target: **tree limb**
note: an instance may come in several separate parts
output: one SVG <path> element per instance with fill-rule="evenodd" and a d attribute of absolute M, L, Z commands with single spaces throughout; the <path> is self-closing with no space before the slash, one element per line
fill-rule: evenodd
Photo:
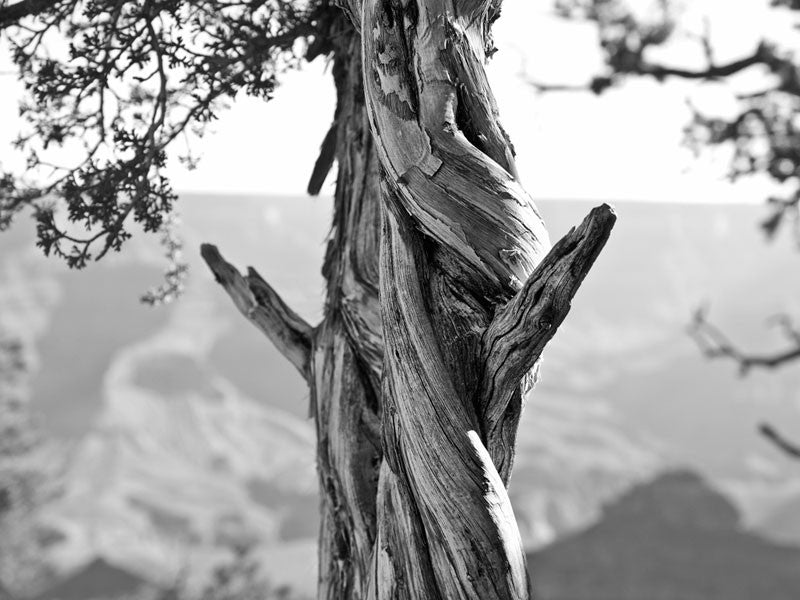
<path fill-rule="evenodd" d="M 591 92 L 598 95 L 614 84 L 614 80 L 610 77 L 606 76 L 598 76 L 594 77 L 587 83 L 574 84 L 548 83 L 537 80 L 523 74 L 525 81 L 538 93 L 561 92 Z"/>
<path fill-rule="evenodd" d="M 267 335 L 277 348 L 297 369 L 307 381 L 310 377 L 310 359 L 313 342 L 313 328 L 287 305 L 273 289 L 252 267 L 248 267 L 248 276 L 242 276 L 237 269 L 226 261 L 215 246 L 210 244 L 201 244 L 201 255 L 213 273 L 218 283 L 223 286 L 241 313 Z"/>
<path fill-rule="evenodd" d="M 710 358 L 728 358 L 738 363 L 741 375 L 745 376 L 752 367 L 769 368 L 775 368 L 789 362 L 800 359 L 800 332 L 793 325 L 790 319 L 784 315 L 779 317 L 775 320 L 788 338 L 793 342 L 794 346 L 784 351 L 768 355 L 754 355 L 745 353 L 735 346 L 721 330 L 709 322 L 707 318 L 707 310 L 702 307 L 696 310 L 693 321 L 688 330 L 689 334 L 696 342 L 705 355 Z M 763 422 L 759 427 L 760 433 L 786 454 L 792 457 L 800 459 L 800 446 L 794 444 L 780 434 L 775 428 Z"/>
<path fill-rule="evenodd" d="M 800 459 L 800 445 L 791 442 L 770 425 L 763 422 L 759 427 L 760 433 L 786 454 L 793 458 Z"/>
<path fill-rule="evenodd" d="M 542 351 L 570 310 L 572 299 L 608 239 L 617 217 L 613 210 L 607 203 L 593 209 L 579 226 L 573 229 L 557 243 L 536 268 L 522 288 L 508 303 L 498 310 L 483 336 L 483 353 L 485 368 L 481 397 L 483 404 L 482 409 L 486 425 L 487 446 L 493 459 L 497 461 L 504 447 L 502 431 L 504 421 L 514 394 L 519 393 L 519 384 L 538 360 Z"/>
<path fill-rule="evenodd" d="M 639 68 L 634 70 L 634 74 L 649 75 L 661 79 L 671 76 L 688 79 L 714 79 L 727 77 L 759 64 L 765 64 L 771 67 L 777 58 L 767 45 L 762 43 L 753 54 L 744 58 L 722 65 L 711 64 L 704 69 L 696 70 L 676 68 L 652 63 L 643 62 Z"/>
<path fill-rule="evenodd" d="M 783 322 L 783 326 L 787 334 L 795 343 L 785 350 L 771 354 L 749 354 L 736 347 L 722 331 L 707 320 L 707 311 L 703 308 L 699 308 L 695 313 L 692 324 L 688 327 L 688 332 L 708 358 L 726 358 L 731 359 L 737 363 L 742 375 L 746 375 L 751 368 L 756 367 L 772 369 L 800 358 L 800 340 L 793 334 L 797 333 Z"/>
<path fill-rule="evenodd" d="M 621 67 L 614 69 L 613 75 L 598 75 L 585 84 L 551 84 L 528 78 L 527 82 L 538 92 L 590 91 L 598 95 L 614 85 L 619 76 L 633 75 L 648 76 L 660 81 L 670 77 L 711 81 L 728 77 L 755 65 L 764 65 L 772 72 L 777 73 L 793 66 L 791 62 L 776 55 L 775 50 L 768 44 L 762 42 L 752 54 L 743 58 L 720 65 L 710 63 L 704 69 L 683 69 L 662 64 L 644 61 L 640 56 Z M 783 88 L 793 87 L 784 83 Z M 792 92 L 790 88 L 784 91 Z"/>
<path fill-rule="evenodd" d="M 320 192 L 323 184 L 333 166 L 336 158 L 336 154 L 338 125 L 335 119 L 321 144 L 320 152 L 313 169 L 307 188 L 307 193 L 312 196 L 317 196 Z"/>

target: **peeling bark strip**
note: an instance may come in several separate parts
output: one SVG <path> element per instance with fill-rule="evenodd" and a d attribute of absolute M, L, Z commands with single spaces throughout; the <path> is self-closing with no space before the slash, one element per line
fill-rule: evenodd
<path fill-rule="evenodd" d="M 469 274 L 465 281 L 474 293 L 505 300 L 516 292 L 549 247 L 548 237 L 534 203 L 509 171 L 514 171 L 512 150 L 498 122 L 496 106 L 484 72 L 486 15 L 459 14 L 451 0 L 420 0 L 413 2 L 394 0 L 364 0 L 362 20 L 364 67 L 364 82 L 370 118 L 381 162 L 403 205 L 423 231 L 435 241 L 454 252 Z M 485 154 L 465 137 L 466 132 L 492 154 Z"/>
<path fill-rule="evenodd" d="M 237 269 L 225 261 L 215 245 L 203 244 L 201 248 L 201 254 L 217 280 L 225 289 L 242 314 L 268 336 L 279 350 L 298 370 L 307 381 L 310 375 L 310 356 L 312 344 L 312 327 L 291 309 L 259 274 L 251 266 L 246 277 L 242 276 Z"/>

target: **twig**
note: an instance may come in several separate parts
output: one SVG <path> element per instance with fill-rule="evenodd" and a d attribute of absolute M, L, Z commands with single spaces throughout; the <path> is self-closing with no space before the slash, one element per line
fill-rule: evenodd
<path fill-rule="evenodd" d="M 707 320 L 707 308 L 701 307 L 696 310 L 692 322 L 688 328 L 688 332 L 708 358 L 726 358 L 734 360 L 738 364 L 741 375 L 746 375 L 752 367 L 756 367 L 772 369 L 800 358 L 800 340 L 795 340 L 797 343 L 783 351 L 767 354 L 750 354 L 741 350 L 718 328 Z"/>
<path fill-rule="evenodd" d="M 774 444 L 781 450 L 792 458 L 800 459 L 800 445 L 796 445 L 795 443 L 789 441 L 773 427 L 763 422 L 759 427 L 760 433 Z"/>

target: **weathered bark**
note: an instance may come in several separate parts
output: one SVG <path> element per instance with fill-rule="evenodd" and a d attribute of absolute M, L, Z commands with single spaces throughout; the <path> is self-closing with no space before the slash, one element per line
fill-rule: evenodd
<path fill-rule="evenodd" d="M 380 438 L 380 384 L 383 355 L 378 298 L 378 264 L 380 215 L 378 166 L 364 106 L 358 36 L 342 16 L 333 36 L 334 76 L 337 92 L 336 128 L 338 173 L 334 201 L 334 216 L 323 272 L 327 282 L 325 318 L 316 333 L 311 391 L 318 438 L 317 457 L 321 491 L 322 524 L 320 533 L 318 598 L 361 598 L 376 532 L 376 502 L 378 475 L 382 454 Z"/>
<path fill-rule="evenodd" d="M 326 134 L 308 186 L 311 193 L 318 192 L 331 166 L 331 145 L 338 165 L 333 221 L 322 273 L 328 283 L 324 319 L 312 332 L 307 369 L 300 369 L 309 383 L 311 394 L 311 414 L 317 430 L 317 459 L 321 498 L 318 595 L 320 599 L 362 598 L 376 533 L 376 505 L 378 474 L 382 461 L 380 433 L 380 392 L 383 352 L 378 296 L 378 268 L 380 229 L 379 169 L 364 103 L 361 69 L 360 39 L 342 13 L 329 24 L 327 51 L 333 54 L 333 75 L 337 93 L 337 106 L 333 125 Z M 253 311 L 237 283 L 238 272 L 233 276 L 204 250 L 207 263 L 243 313 L 269 336 L 291 360 L 297 352 L 281 344 L 287 323 L 276 323 L 272 334 L 252 316 L 279 312 L 268 307 Z"/>
<path fill-rule="evenodd" d="M 289 307 L 263 278 L 251 267 L 246 277 L 242 275 L 224 259 L 215 246 L 204 243 L 201 247 L 201 254 L 219 282 L 224 285 L 239 311 L 265 334 L 281 352 L 297 369 L 305 379 L 309 380 L 312 337 L 312 327 Z"/>
<path fill-rule="evenodd" d="M 339 166 L 331 235 L 323 271 L 328 284 L 325 318 L 314 330 L 301 322 L 254 272 L 244 279 L 208 247 L 203 256 L 243 313 L 268 335 L 308 379 L 317 434 L 321 505 L 319 597 L 385 599 L 528 598 L 529 586 L 523 549 L 507 492 L 524 392 L 530 386 L 539 355 L 569 310 L 570 301 L 608 237 L 615 216 L 608 206 L 600 207 L 550 251 L 546 232 L 535 206 L 518 182 L 512 147 L 500 124 L 484 69 L 491 22 L 499 2 L 428 0 L 348 0 L 345 7 L 353 26 L 341 16 L 331 24 L 330 36 L 338 101 L 334 124 L 326 136 L 308 188 L 317 192 L 331 166 L 332 147 Z"/>

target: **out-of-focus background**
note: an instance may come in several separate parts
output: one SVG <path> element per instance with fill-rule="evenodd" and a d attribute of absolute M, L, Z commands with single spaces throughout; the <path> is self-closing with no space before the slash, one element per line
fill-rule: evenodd
<path fill-rule="evenodd" d="M 798 313 L 800 253 L 790 235 L 767 243 L 757 224 L 765 218 L 766 181 L 726 182 L 724 164 L 713 157 L 696 160 L 679 145 L 688 84 L 648 82 L 601 96 L 578 93 L 537 95 L 525 79 L 576 78 L 596 67 L 585 30 L 567 28 L 517 1 L 510 0 L 497 28 L 498 56 L 491 71 L 508 129 L 518 146 L 522 175 L 535 197 L 555 241 L 601 200 L 614 203 L 620 218 L 610 241 L 577 296 L 572 311 L 543 356 L 542 377 L 525 407 L 510 495 L 543 600 L 800 599 L 800 465 L 757 433 L 758 422 L 772 422 L 788 437 L 800 440 L 800 370 L 795 366 L 743 375 L 731 361 L 708 361 L 685 330 L 698 306 L 711 306 L 714 320 L 744 348 L 770 350 L 784 342 L 780 332 L 764 325 L 769 315 Z M 310 598 L 314 593 L 318 502 L 307 388 L 295 371 L 236 311 L 194 252 L 202 241 L 217 244 L 234 265 L 255 265 L 294 308 L 313 323 L 321 316 L 323 285 L 320 269 L 330 219 L 331 198 L 299 196 L 333 109 L 329 75 L 315 65 L 288 77 L 276 100 L 263 107 L 246 99 L 222 120 L 202 150 L 208 155 L 196 172 L 175 175 L 184 190 L 179 205 L 191 277 L 181 300 L 155 309 L 139 303 L 139 296 L 162 276 L 163 258 L 157 239 L 136 236 L 122 252 L 78 273 L 40 255 L 32 222 L 22 221 L 0 236 L 0 324 L 11 376 L 0 382 L 22 424 L 3 432 L 3 442 L 18 443 L 15 485 L 0 498 L 0 513 L 24 495 L 36 495 L 35 510 L 5 515 L 0 540 L 0 593 L 45 600 L 168 596 L 183 585 L 199 589 L 255 564 L 275 597 Z M 719 12 L 722 51 L 767 2 L 745 2 L 737 9 L 706 3 Z M 582 62 L 570 56 L 553 72 L 541 40 L 524 28 L 528 18 L 551 45 L 560 40 L 588 57 Z M 314 87 L 328 109 L 304 113 L 302 126 L 279 129 Z"/>
<path fill-rule="evenodd" d="M 799 260 L 790 244 L 765 245 L 754 224 L 761 207 L 619 202 L 619 225 L 543 360 L 542 379 L 529 400 L 521 426 L 516 467 L 510 490 L 520 527 L 542 586 L 583 568 L 611 586 L 617 562 L 644 586 L 653 574 L 726 584 L 727 598 L 790 598 L 748 595 L 759 584 L 795 592 L 800 578 L 800 468 L 756 433 L 756 424 L 765 419 L 783 425 L 787 434 L 800 435 L 797 369 L 740 376 L 734 365 L 706 361 L 685 331 L 694 306 L 705 299 L 714 303 L 717 317 L 748 344 L 767 346 L 775 340 L 761 327 L 765 316 L 800 295 L 800 282 L 789 276 Z M 30 232 L 21 227 L 0 237 L 0 312 L 26 340 L 34 364 L 29 379 L 30 407 L 46 436 L 38 460 L 52 475 L 52 498 L 39 508 L 35 527 L 20 541 L 33 560 L 44 559 L 47 578 L 72 573 L 65 585 L 123 573 L 163 586 L 190 572 L 202 572 L 223 558 L 231 543 L 255 542 L 270 580 L 311 596 L 313 590 L 317 504 L 312 425 L 307 418 L 309 393 L 294 370 L 235 309 L 198 260 L 192 258 L 193 277 L 183 299 L 156 311 L 138 303 L 139 294 L 160 275 L 159 248 L 136 240 L 126 253 L 79 273 L 39 256 Z M 319 269 L 330 199 L 222 197 L 211 195 L 183 198 L 185 233 L 189 247 L 209 238 L 223 247 L 236 263 L 258 262 L 287 300 L 310 320 L 319 318 L 322 289 Z M 590 205 L 580 201 L 541 201 L 541 209 L 555 238 L 580 219 Z"/>

